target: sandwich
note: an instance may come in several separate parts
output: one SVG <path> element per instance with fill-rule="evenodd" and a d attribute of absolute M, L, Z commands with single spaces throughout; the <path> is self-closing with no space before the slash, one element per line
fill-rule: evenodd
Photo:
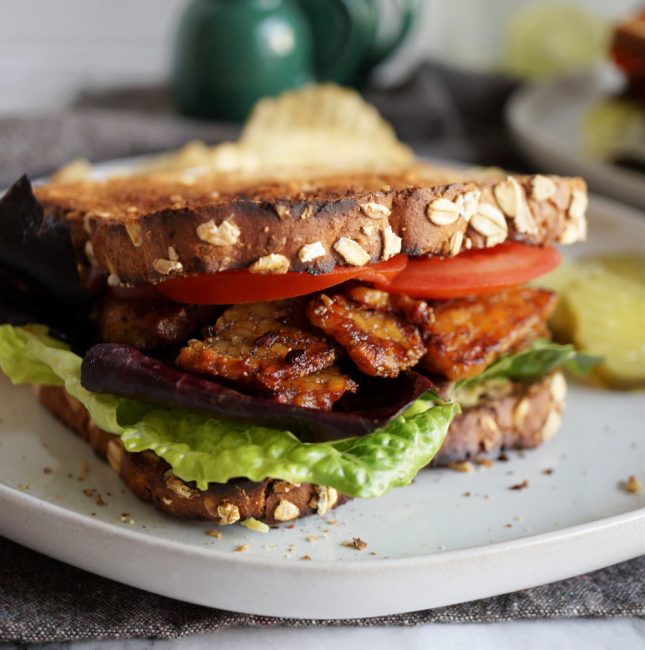
<path fill-rule="evenodd" d="M 558 265 L 556 245 L 584 239 L 587 196 L 583 180 L 550 176 L 495 176 L 467 181 L 421 164 L 389 175 L 360 173 L 261 182 L 209 176 L 185 185 L 134 177 L 44 185 L 34 191 L 26 177 L 18 181 L 0 200 L 0 261 L 3 279 L 0 336 L 0 366 L 13 381 L 37 383 L 39 400 L 59 419 L 86 439 L 137 495 L 169 514 L 227 524 L 251 518 L 272 524 L 315 513 L 324 514 L 350 497 L 374 497 L 410 481 L 423 466 L 457 463 L 506 450 L 535 447 L 556 433 L 567 388 L 560 369 L 585 364 L 572 347 L 550 343 L 547 322 L 557 300 L 551 291 L 522 285 Z"/>
<path fill-rule="evenodd" d="M 627 79 L 626 95 L 640 101 L 642 106 L 645 101 L 645 10 L 624 21 L 615 27 L 610 44 L 610 54 L 615 63 L 625 75 Z"/>
<path fill-rule="evenodd" d="M 177 157 L 164 157 L 142 172 L 100 180 L 71 178 L 64 172 L 36 188 L 23 176 L 0 199 L 0 368 L 15 384 L 32 383 L 44 408 L 90 443 L 137 496 L 171 516 L 261 526 L 327 513 L 350 498 L 373 498 L 410 483 L 423 467 L 460 466 L 471 460 L 540 445 L 559 429 L 566 391 L 563 368 L 582 373 L 593 361 L 572 347 L 551 342 L 547 323 L 556 305 L 556 295 L 532 282 L 559 264 L 557 246 L 585 239 L 587 196 L 584 180 L 547 175 L 510 175 L 498 170 L 449 170 L 418 162 L 383 124 L 378 137 L 363 137 L 365 156 L 352 136 L 356 124 L 379 124 L 372 108 L 367 119 L 349 119 L 340 136 L 285 133 L 264 124 L 286 124 L 297 133 L 298 120 L 275 120 L 265 104 L 252 128 L 247 127 L 239 144 L 197 149 L 207 164 L 195 163 L 195 144 L 177 174 Z M 344 115 L 351 114 L 360 99 L 348 93 L 340 97 Z M 288 135 L 297 140 L 299 155 L 289 156 Z M 281 107 L 294 104 L 289 97 L 275 100 Z"/>
<path fill-rule="evenodd" d="M 582 143 L 584 153 L 592 159 L 612 163 L 633 172 L 645 172 L 645 10 L 615 26 L 609 45 L 609 54 L 623 80 L 617 89 L 612 86 L 611 92 L 595 101 L 585 113 L 582 123 Z"/>

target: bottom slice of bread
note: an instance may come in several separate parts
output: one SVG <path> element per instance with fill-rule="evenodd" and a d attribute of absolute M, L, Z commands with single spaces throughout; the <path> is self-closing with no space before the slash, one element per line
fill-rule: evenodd
<path fill-rule="evenodd" d="M 153 503 L 157 509 L 175 517 L 206 520 L 219 524 L 230 524 L 252 517 L 272 525 L 316 513 L 322 516 L 349 499 L 332 488 L 305 483 L 293 484 L 281 480 L 267 479 L 261 482 L 239 479 L 223 484 L 210 483 L 207 490 L 200 490 L 175 476 L 167 463 L 151 451 L 132 453 L 125 451 L 119 438 L 100 429 L 94 424 L 85 408 L 61 387 L 42 386 L 37 388 L 38 399 L 52 414 L 90 443 L 97 454 L 105 460 L 139 498 Z M 438 466 L 461 462 L 487 454 L 496 454 L 507 449 L 522 449 L 535 447 L 554 434 L 560 423 L 566 388 L 562 373 L 556 372 L 532 384 L 514 384 L 511 391 L 502 398 L 486 400 L 463 411 L 452 423 L 446 441 L 431 465 Z"/>

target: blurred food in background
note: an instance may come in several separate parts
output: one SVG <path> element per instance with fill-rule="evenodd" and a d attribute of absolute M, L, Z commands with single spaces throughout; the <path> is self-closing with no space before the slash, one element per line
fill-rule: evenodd
<path fill-rule="evenodd" d="M 636 99 L 645 105 L 645 10 L 638 15 L 619 24 L 614 32 L 611 48 L 611 54 L 614 61 L 625 74 L 628 82 L 626 94 Z"/>
<path fill-rule="evenodd" d="M 239 140 L 210 146 L 200 141 L 191 141 L 179 150 L 152 156 L 135 169 L 137 173 L 168 179 L 178 175 L 186 180 L 213 173 L 240 174 L 248 177 L 267 176 L 304 176 L 324 170 L 331 172 L 346 170 L 393 171 L 409 166 L 415 160 L 411 148 L 399 141 L 394 131 L 374 107 L 369 104 L 354 90 L 328 83 L 319 85 L 312 84 L 298 90 L 285 92 L 277 97 L 267 97 L 257 103 L 243 128 Z M 51 178 L 57 182 L 71 182 L 91 176 L 92 167 L 87 160 L 75 159 L 60 169 Z"/>
<path fill-rule="evenodd" d="M 599 62 L 604 57 L 609 36 L 609 25 L 592 12 L 576 4 L 549 2 L 536 2 L 528 5 L 511 14 L 506 25 L 506 38 L 502 65 L 504 70 L 511 75 L 524 78 L 542 78 L 587 71 Z"/>
<path fill-rule="evenodd" d="M 239 141 L 208 147 L 200 143 L 192 143 L 178 153 L 160 158 L 151 167 L 159 171 L 190 167 L 213 171 L 243 171 L 248 173 L 270 170 L 277 173 L 282 169 L 298 168 L 302 172 L 323 167 L 335 170 L 350 169 L 390 169 L 407 165 L 413 160 L 412 150 L 398 140 L 394 131 L 373 106 L 364 101 L 356 91 L 329 83 L 321 85 L 309 85 L 299 90 L 286 92 L 277 97 L 264 98 L 257 103 L 243 129 Z"/>
<path fill-rule="evenodd" d="M 629 168 L 635 171 L 645 172 L 645 109 L 635 101 L 620 97 L 601 102 L 591 108 L 585 117 L 583 128 L 584 139 L 583 148 L 583 153 L 592 159 L 612 163 Z"/>
<path fill-rule="evenodd" d="M 645 209 L 645 105 L 643 99 L 645 48 L 645 20 L 643 11 L 612 26 L 612 22 L 598 18 L 596 28 L 592 28 L 595 19 L 588 15 L 567 10 L 563 5 L 560 9 L 561 25 L 527 21 L 520 21 L 518 44 L 525 52 L 542 53 L 528 59 L 535 64 L 521 64 L 527 75 L 535 74 L 512 95 L 506 107 L 507 122 L 516 143 L 528 160 L 537 168 L 584 176 L 593 191 Z M 539 15 L 542 10 L 550 21 L 549 9 L 556 15 L 555 7 L 536 5 L 525 10 L 525 15 Z M 547 57 L 547 53 L 559 53 L 560 63 L 577 61 L 579 65 L 561 69 L 554 77 L 556 59 Z M 549 68 L 552 74 L 548 79 L 537 75 L 540 70 L 546 72 Z M 510 23 L 511 33 L 517 24 L 513 18 Z M 585 34 L 589 39 L 583 47 Z M 569 32 L 569 41 L 564 37 Z"/>
<path fill-rule="evenodd" d="M 586 116 L 584 126 L 584 153 L 594 159 L 610 162 L 638 171 L 645 172 L 645 10 L 638 15 L 619 24 L 614 31 L 610 49 L 611 57 L 625 78 L 625 87 L 617 96 L 608 98 L 592 107 Z"/>
<path fill-rule="evenodd" d="M 459 169 L 435 164 L 416 158 L 411 148 L 399 140 L 391 125 L 357 91 L 328 83 L 309 85 L 297 90 L 260 100 L 253 109 L 241 132 L 239 140 L 210 145 L 195 139 L 180 149 L 145 157 L 137 164 L 110 168 L 110 176 L 135 175 L 148 177 L 160 182 L 178 182 L 188 185 L 195 183 L 200 177 L 211 175 L 233 179 L 301 179 L 347 171 L 371 173 L 404 173 L 412 169 L 414 178 L 426 175 L 445 178 L 445 184 L 471 179 L 484 181 L 498 178 L 505 173 L 498 167 L 463 167 Z M 77 158 L 63 165 L 49 177 L 55 183 L 70 183 L 105 175 L 86 159 Z"/>

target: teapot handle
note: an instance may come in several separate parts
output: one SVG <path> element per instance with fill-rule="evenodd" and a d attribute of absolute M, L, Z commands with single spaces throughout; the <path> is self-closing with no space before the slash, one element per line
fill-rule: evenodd
<path fill-rule="evenodd" d="M 367 65 L 370 69 L 375 66 L 391 54 L 404 40 L 407 36 L 414 22 L 419 10 L 419 0 L 395 0 L 401 14 L 401 21 L 398 32 L 394 34 L 388 39 L 384 41 L 374 43 L 367 56 Z"/>
<path fill-rule="evenodd" d="M 316 66 L 316 76 L 319 80 L 336 82 L 342 85 L 353 85 L 358 70 L 362 68 L 366 53 L 372 48 L 377 29 L 378 17 L 377 9 L 371 2 L 364 0 L 298 0 L 309 21 L 319 54 Z M 342 34 L 342 40 L 332 47 L 327 44 L 329 33 L 329 17 L 333 15 L 337 30 Z"/>

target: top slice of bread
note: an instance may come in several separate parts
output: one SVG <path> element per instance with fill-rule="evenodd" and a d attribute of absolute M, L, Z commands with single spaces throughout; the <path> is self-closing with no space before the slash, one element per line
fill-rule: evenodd
<path fill-rule="evenodd" d="M 245 268 L 258 273 L 283 273 L 287 271 L 328 272 L 338 265 L 361 265 L 382 261 L 396 254 L 450 256 L 469 249 L 491 247 L 508 240 L 533 244 L 572 243 L 586 237 L 587 187 L 582 179 L 539 175 L 510 177 L 501 172 L 460 172 L 421 164 L 391 173 L 338 173 L 313 177 L 265 180 L 222 175 L 164 178 L 140 176 L 51 184 L 36 188 L 36 194 L 46 213 L 69 220 L 76 249 L 84 252 L 91 263 L 112 276 L 112 280 L 127 285 L 165 280 L 172 277 Z"/>

